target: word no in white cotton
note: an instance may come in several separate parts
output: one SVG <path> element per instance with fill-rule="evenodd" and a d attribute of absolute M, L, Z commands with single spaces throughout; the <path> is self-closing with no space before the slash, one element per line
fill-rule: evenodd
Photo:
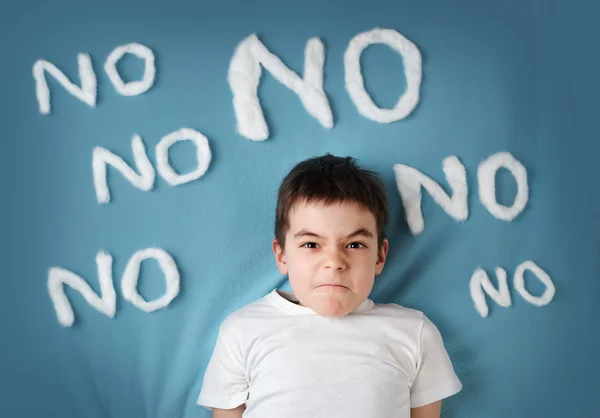
<path fill-rule="evenodd" d="M 456 156 L 451 156 L 444 159 L 442 164 L 444 173 L 452 191 L 452 196 L 448 195 L 439 184 L 416 169 L 407 165 L 397 164 L 394 167 L 397 186 L 405 211 L 406 220 L 413 235 L 418 236 L 424 229 L 424 223 L 421 207 L 422 194 L 421 189 L 427 190 L 437 204 L 449 215 L 457 221 L 466 221 L 469 213 L 467 204 L 468 192 L 465 167 Z M 493 216 L 504 221 L 511 221 L 523 211 L 528 201 L 529 193 L 526 168 L 508 152 L 499 152 L 480 163 L 477 173 L 480 199 L 482 203 Z M 517 194 L 512 206 L 507 207 L 498 203 L 496 199 L 496 173 L 501 168 L 505 168 L 513 175 L 517 184 Z"/>
<path fill-rule="evenodd" d="M 346 90 L 360 114 L 369 119 L 381 123 L 391 123 L 405 118 L 410 115 L 418 103 L 422 76 L 422 57 L 416 45 L 395 30 L 377 28 L 357 35 L 350 41 L 344 55 L 345 82 Z M 334 127 L 333 115 L 327 96 L 323 89 L 325 52 L 323 42 L 318 38 L 310 38 L 305 47 L 304 78 L 290 69 L 253 34 L 242 40 L 236 49 L 230 63 L 227 78 L 233 94 L 233 105 L 237 122 L 237 131 L 249 140 L 260 141 L 268 139 L 269 132 L 258 97 L 258 90 L 262 69 L 269 71 L 274 78 L 298 95 L 307 112 L 326 128 Z M 360 58 L 363 51 L 371 44 L 385 44 L 402 56 L 404 64 L 404 76 L 407 81 L 407 88 L 392 109 L 378 108 L 366 90 L 360 64 Z M 104 67 L 112 84 L 121 95 L 132 96 L 142 94 L 153 86 L 156 71 L 153 52 L 146 46 L 136 43 L 116 47 L 107 58 Z M 78 57 L 80 87 L 68 79 L 62 71 L 49 61 L 41 59 L 34 64 L 33 73 L 36 84 L 36 94 L 40 113 L 45 115 L 51 112 L 50 91 L 45 76 L 48 72 L 72 95 L 92 107 L 96 107 L 97 95 L 97 79 L 88 54 L 80 53 Z M 126 54 L 132 54 L 145 61 L 143 80 L 124 83 L 115 65 Z"/>
<path fill-rule="evenodd" d="M 181 185 L 196 180 L 205 174 L 211 162 L 211 152 L 207 138 L 198 131 L 188 128 L 183 128 L 162 138 L 156 147 L 156 153 L 157 169 L 160 175 L 172 186 Z M 139 135 L 133 135 L 131 146 L 135 162 L 139 174 L 120 157 L 108 150 L 98 146 L 93 150 L 93 174 L 97 200 L 101 204 L 110 202 L 110 194 L 107 182 L 107 165 L 110 165 L 123 174 L 130 183 L 141 190 L 148 191 L 153 188 L 155 177 L 155 172 L 148 157 L 142 140 Z M 190 141 L 194 144 L 196 149 L 197 165 L 196 169 L 183 175 L 179 174 L 169 164 L 169 148 L 179 141 Z"/>
<path fill-rule="evenodd" d="M 445 158 L 442 165 L 447 182 L 452 190 L 452 195 L 448 195 L 438 183 L 414 168 L 399 163 L 394 166 L 397 186 L 404 207 L 406 220 L 413 235 L 417 236 L 423 232 L 424 224 L 421 205 L 423 188 L 429 192 L 435 202 L 452 218 L 460 222 L 467 220 L 469 214 L 467 201 L 468 191 L 465 167 L 455 155 Z M 524 209 L 528 201 L 529 191 L 526 168 L 509 153 L 500 152 L 481 162 L 477 172 L 480 200 L 489 212 L 498 219 L 509 222 L 518 216 Z M 515 274 L 515 287 L 521 296 L 528 302 L 539 307 L 549 304 L 554 297 L 555 287 L 549 275 L 530 260 L 519 266 Z M 484 270 L 478 268 L 470 280 L 470 292 L 476 308 L 482 317 L 488 317 L 488 308 L 485 300 L 484 291 L 499 305 L 505 307 L 512 306 L 506 278 L 506 272 L 501 268 L 496 268 L 500 288 L 495 289 Z M 510 207 L 499 204 L 496 199 L 496 173 L 501 168 L 505 168 L 513 175 L 517 184 L 517 194 L 513 203 Z M 547 288 L 541 297 L 532 296 L 524 287 L 524 270 L 531 270 Z"/>
<path fill-rule="evenodd" d="M 144 93 L 153 86 L 156 71 L 153 52 L 146 46 L 136 43 L 131 43 L 115 48 L 107 58 L 104 67 L 111 82 L 119 94 L 126 96 L 135 96 Z M 96 107 L 97 89 L 97 79 L 91 63 L 91 57 L 87 54 L 79 53 L 78 58 L 79 77 L 81 81 L 81 87 L 77 86 L 68 79 L 62 71 L 49 61 L 43 59 L 37 60 L 33 67 L 33 73 L 36 84 L 36 95 L 40 113 L 44 115 L 49 114 L 51 110 L 50 101 L 50 91 L 45 76 L 46 72 L 53 76 L 70 94 L 92 107 Z M 116 68 L 117 62 L 126 54 L 132 54 L 144 60 L 145 64 L 144 73 L 142 80 L 125 83 L 120 76 Z"/>
<path fill-rule="evenodd" d="M 180 276 L 174 260 L 168 253 L 159 248 L 149 248 L 137 252 L 131 257 L 125 269 L 121 284 L 121 289 L 124 299 L 145 312 L 152 312 L 168 306 L 173 299 L 178 295 L 180 288 Z M 71 271 L 58 267 L 50 268 L 48 276 L 48 290 L 59 322 L 62 326 L 69 327 L 74 324 L 74 313 L 64 290 L 66 284 L 80 293 L 93 308 L 111 318 L 116 315 L 116 295 L 113 283 L 112 270 L 112 255 L 102 251 L 97 254 L 96 259 L 100 288 L 100 297 L 95 293 L 84 279 Z M 137 285 L 142 261 L 152 258 L 157 260 L 166 280 L 166 293 L 161 297 L 152 301 L 147 301 L 137 292 Z"/>
<path fill-rule="evenodd" d="M 514 286 L 523 299 L 535 306 L 541 307 L 550 303 L 555 295 L 555 287 L 549 275 L 536 264 L 532 261 L 526 261 L 518 266 L 514 278 Z M 488 316 L 489 310 L 485 298 L 484 291 L 490 297 L 499 305 L 503 307 L 511 307 L 511 298 L 508 285 L 506 271 L 500 267 L 496 267 L 496 274 L 498 281 L 498 288 L 494 287 L 487 274 L 482 268 L 478 268 L 474 273 L 470 282 L 470 292 L 476 309 L 480 315 L 484 318 Z M 544 293 L 540 296 L 535 296 L 528 292 L 525 286 L 525 281 L 524 274 L 526 270 L 532 271 L 545 287 Z"/>

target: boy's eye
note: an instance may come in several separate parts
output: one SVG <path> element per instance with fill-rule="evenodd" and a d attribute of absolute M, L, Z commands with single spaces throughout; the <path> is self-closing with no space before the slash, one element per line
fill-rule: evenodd
<path fill-rule="evenodd" d="M 312 249 L 317 248 L 318 244 L 317 244 L 314 242 L 309 242 L 302 244 L 302 246 L 300 247 L 308 248 Z"/>
<path fill-rule="evenodd" d="M 363 243 L 357 242 L 352 242 L 354 243 L 350 243 L 348 246 L 353 249 L 365 248 L 366 247 Z"/>

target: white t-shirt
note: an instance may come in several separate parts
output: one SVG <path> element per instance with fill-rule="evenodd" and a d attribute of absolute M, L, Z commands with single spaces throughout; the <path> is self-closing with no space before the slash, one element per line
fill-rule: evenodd
<path fill-rule="evenodd" d="M 438 329 L 423 313 L 394 304 L 376 304 L 368 298 L 350 314 L 344 317 L 325 317 L 293 302 L 297 300 L 289 293 L 276 290 L 232 314 L 221 325 L 215 349 L 206 371 L 197 403 L 207 408 L 231 409 L 246 403 L 244 418 L 410 418 L 410 408 L 422 406 L 450 396 L 460 391 L 462 385 L 455 373 Z"/>

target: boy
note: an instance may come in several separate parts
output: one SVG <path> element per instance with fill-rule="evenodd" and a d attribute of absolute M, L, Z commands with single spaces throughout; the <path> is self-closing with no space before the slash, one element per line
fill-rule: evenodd
<path fill-rule="evenodd" d="M 385 229 L 388 219 L 388 205 L 383 184 L 376 173 L 360 168 L 352 157 L 340 158 L 329 154 L 300 162 L 284 179 L 279 189 L 272 247 L 280 273 L 288 276 L 292 293 L 276 290 L 230 315 L 221 325 L 215 349 L 208 365 L 197 403 L 213 411 L 214 418 L 430 418 L 440 418 L 441 400 L 460 391 L 462 386 L 454 371 L 438 329 L 421 312 L 392 304 L 375 304 L 368 298 L 376 276 L 382 272 L 388 251 Z"/>

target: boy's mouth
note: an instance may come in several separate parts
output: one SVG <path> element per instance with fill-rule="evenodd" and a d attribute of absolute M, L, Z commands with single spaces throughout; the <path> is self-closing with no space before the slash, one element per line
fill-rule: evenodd
<path fill-rule="evenodd" d="M 342 288 L 346 288 L 347 290 L 347 287 L 340 284 L 324 284 L 317 286 L 317 288 L 324 287 L 331 287 Z"/>

